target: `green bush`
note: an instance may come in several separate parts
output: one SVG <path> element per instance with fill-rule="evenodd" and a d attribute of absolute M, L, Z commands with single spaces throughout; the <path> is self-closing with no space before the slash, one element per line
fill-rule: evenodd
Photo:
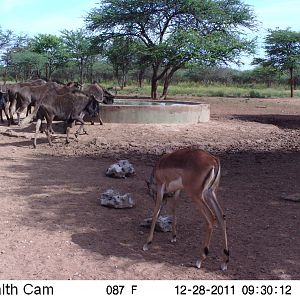
<path fill-rule="evenodd" d="M 255 90 L 251 90 L 249 94 L 249 97 L 252 98 L 263 98 L 265 97 L 261 95 L 259 91 Z"/>

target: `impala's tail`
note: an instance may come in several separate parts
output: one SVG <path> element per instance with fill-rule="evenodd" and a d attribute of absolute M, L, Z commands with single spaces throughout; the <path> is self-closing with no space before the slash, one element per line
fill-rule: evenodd
<path fill-rule="evenodd" d="M 205 199 L 205 195 L 208 193 L 214 192 L 216 189 L 218 187 L 221 175 L 221 167 L 220 162 L 218 158 L 216 158 L 217 164 L 217 165 L 212 167 L 204 181 L 203 186 L 203 195 L 202 195 Z"/>

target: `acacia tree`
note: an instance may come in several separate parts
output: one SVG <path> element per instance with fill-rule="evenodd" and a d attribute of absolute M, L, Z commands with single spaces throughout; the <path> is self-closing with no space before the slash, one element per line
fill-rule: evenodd
<path fill-rule="evenodd" d="M 283 30 L 278 28 L 274 30 L 269 29 L 269 33 L 265 39 L 265 47 L 266 57 L 265 59 L 259 58 L 254 59 L 253 64 L 258 64 L 264 67 L 271 67 L 282 72 L 287 71 L 289 72 L 290 80 L 290 94 L 293 98 L 294 84 L 294 72 L 300 62 L 300 32 L 293 31 L 289 28 Z"/>
<path fill-rule="evenodd" d="M 0 51 L 2 50 L 10 44 L 13 38 L 13 32 L 10 30 L 3 30 L 0 25 Z"/>
<path fill-rule="evenodd" d="M 253 42 L 242 37 L 246 29 L 254 29 L 256 21 L 253 12 L 250 7 L 239 0 L 160 0 L 156 1 L 148 0 L 103 0 L 98 6 L 90 11 L 86 19 L 88 29 L 98 32 L 99 41 L 111 39 L 117 36 L 127 36 L 137 39 L 144 44 L 144 55 L 150 58 L 152 70 L 151 87 L 151 97 L 156 100 L 157 94 L 158 81 L 164 79 L 164 89 L 163 96 L 166 95 L 170 80 L 176 71 L 181 68 L 188 62 L 197 60 L 203 63 L 216 63 L 222 61 L 234 61 L 242 51 L 251 51 Z"/>
<path fill-rule="evenodd" d="M 115 75 L 122 90 L 126 86 L 127 82 L 127 77 L 129 70 L 132 66 L 132 63 L 134 59 L 135 53 L 135 45 L 134 41 L 130 38 L 126 37 L 115 37 L 106 49 L 106 55 L 111 63 L 113 67 Z"/>
<path fill-rule="evenodd" d="M 92 57 L 96 54 L 92 46 L 92 38 L 87 34 L 85 30 L 81 29 L 75 31 L 71 30 L 72 31 L 64 30 L 62 32 L 62 38 L 71 59 L 75 59 L 79 68 L 80 74 L 80 82 L 82 85 L 83 81 L 84 70 L 89 62 L 90 65 L 93 61 Z"/>
<path fill-rule="evenodd" d="M 11 54 L 11 58 L 10 67 L 15 69 L 16 73 L 24 80 L 28 79 L 29 78 L 34 74 L 40 77 L 41 70 L 44 66 L 47 61 L 47 59 L 44 55 L 40 54 L 27 50 L 22 50 Z"/>
<path fill-rule="evenodd" d="M 5 83 L 6 81 L 7 73 L 9 68 L 11 67 L 12 55 L 15 53 L 20 51 L 26 47 L 28 43 L 28 39 L 27 35 L 22 34 L 20 35 L 15 35 L 11 30 L 7 30 L 5 31 L 0 28 L 0 53 L 2 54 L 1 59 L 2 62 L 4 66 L 4 73 L 3 78 Z"/>
<path fill-rule="evenodd" d="M 45 66 L 45 74 L 47 79 L 51 79 L 53 72 L 59 67 L 63 65 L 67 62 L 68 58 L 68 54 L 64 45 L 62 38 L 55 35 L 49 34 L 39 34 L 33 38 L 30 42 L 30 50 L 37 53 L 44 55 L 47 59 Z"/>

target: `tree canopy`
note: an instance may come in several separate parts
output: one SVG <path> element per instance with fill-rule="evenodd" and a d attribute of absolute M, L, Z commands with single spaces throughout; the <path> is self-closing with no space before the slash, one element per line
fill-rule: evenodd
<path fill-rule="evenodd" d="M 45 74 L 47 79 L 51 79 L 52 74 L 57 68 L 65 63 L 68 57 L 68 52 L 67 54 L 66 48 L 63 42 L 62 38 L 52 34 L 39 34 L 30 40 L 29 47 L 31 51 L 44 55 L 47 59 L 46 65 L 46 70 Z"/>
<path fill-rule="evenodd" d="M 139 51 L 143 57 L 147 56 L 152 68 L 152 87 L 151 94 L 152 98 L 157 98 L 157 86 L 159 80 L 164 80 L 164 86 L 163 97 L 165 97 L 170 80 L 176 71 L 191 61 L 197 61 L 201 64 L 215 64 L 229 62 L 236 62 L 239 55 L 244 51 L 249 52 L 253 51 L 254 43 L 245 36 L 245 29 L 254 29 L 256 24 L 254 13 L 250 7 L 239 0 L 163 0 L 159 1 L 145 0 L 102 0 L 98 7 L 91 10 L 86 18 L 87 28 L 97 33 L 99 42 L 106 42 L 116 37 L 125 36 L 142 42 L 144 48 Z"/>
<path fill-rule="evenodd" d="M 85 30 L 81 29 L 75 31 L 71 30 L 64 30 L 61 32 L 63 41 L 67 51 L 68 51 L 69 58 L 75 60 L 79 68 L 80 74 L 80 83 L 83 84 L 83 76 L 84 68 L 92 57 L 95 55 L 95 50 L 93 49 L 92 38 L 87 34 Z"/>
<path fill-rule="evenodd" d="M 288 71 L 290 75 L 290 81 L 291 97 L 293 97 L 294 77 L 294 70 L 299 66 L 300 62 L 300 32 L 293 31 L 289 28 L 285 29 L 278 29 L 278 28 L 274 30 L 270 29 L 269 28 L 269 32 L 265 39 L 265 46 L 266 58 L 258 58 L 254 59 L 254 64 L 258 64 L 265 67 L 271 67 L 276 69 L 280 71 Z"/>

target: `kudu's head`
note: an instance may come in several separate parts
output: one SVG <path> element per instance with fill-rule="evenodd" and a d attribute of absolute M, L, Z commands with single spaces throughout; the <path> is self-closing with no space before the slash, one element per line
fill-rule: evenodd
<path fill-rule="evenodd" d="M 100 111 L 99 101 L 96 99 L 94 95 L 90 95 L 89 97 L 89 101 L 85 109 L 85 110 L 90 117 L 94 117 L 98 116 L 98 115 Z"/>
<path fill-rule="evenodd" d="M 103 103 L 106 104 L 113 104 L 114 102 L 114 98 L 115 96 L 111 94 L 111 93 L 104 89 L 103 90 Z"/>

